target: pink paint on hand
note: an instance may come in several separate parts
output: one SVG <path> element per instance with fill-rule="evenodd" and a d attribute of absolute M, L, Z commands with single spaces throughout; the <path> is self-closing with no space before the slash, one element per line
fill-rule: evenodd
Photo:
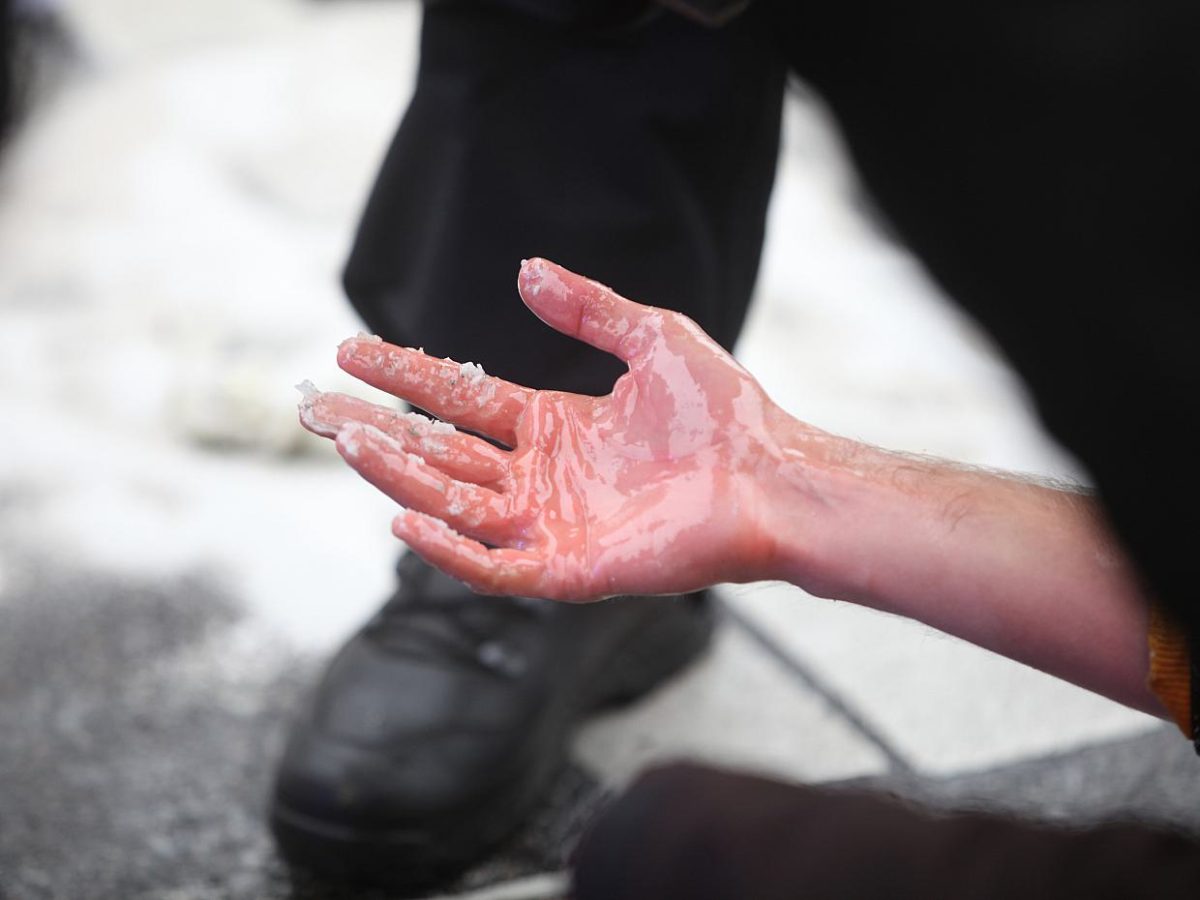
<path fill-rule="evenodd" d="M 763 455 L 775 452 L 767 425 L 775 407 L 755 381 L 686 316 L 629 301 L 604 286 L 539 258 L 522 263 L 517 289 L 531 311 L 556 329 L 618 356 L 630 366 L 605 398 L 535 390 L 486 375 L 481 369 L 364 337 L 350 339 L 339 347 L 338 362 L 347 372 L 465 429 L 495 438 L 508 449 L 340 394 L 306 394 L 301 406 L 304 426 L 337 440 L 349 465 L 407 509 L 395 519 L 394 533 L 432 562 L 482 592 L 529 595 L 580 601 L 628 592 L 677 593 L 741 576 L 769 545 L 757 516 Z"/>

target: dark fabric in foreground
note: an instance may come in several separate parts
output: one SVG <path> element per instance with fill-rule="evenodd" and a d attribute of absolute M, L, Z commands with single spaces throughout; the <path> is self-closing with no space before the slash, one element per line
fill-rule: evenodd
<path fill-rule="evenodd" d="M 1200 31 L 1200 5 L 1173 0 L 1103 0 L 1087 3 L 824 3 L 816 16 L 784 2 L 781 27 L 789 58 L 832 104 L 868 188 L 904 239 L 952 296 L 983 323 L 1028 383 L 1046 426 L 1090 469 L 1115 525 L 1155 593 L 1198 632 L 1200 622 L 1191 569 L 1193 530 L 1187 527 L 1200 496 L 1192 471 L 1198 450 L 1193 427 L 1200 394 L 1200 357 L 1192 346 L 1200 327 L 1200 167 L 1200 135 L 1191 112 L 1200 100 L 1200 73 L 1189 38 Z"/>
<path fill-rule="evenodd" d="M 1138 825 L 1112 824 L 1087 830 L 1052 828 L 979 813 L 940 815 L 923 812 L 883 795 L 785 785 L 768 779 L 680 765 L 650 771 L 602 816 L 582 841 L 577 856 L 575 900 L 661 900 L 666 897 L 702 900 L 794 900 L 798 897 L 896 900 L 959 897 L 975 900 L 1055 900 L 1077 896 L 1106 900 L 1149 897 L 1165 900 L 1196 897 L 1200 886 L 1200 846 L 1183 836 Z"/>

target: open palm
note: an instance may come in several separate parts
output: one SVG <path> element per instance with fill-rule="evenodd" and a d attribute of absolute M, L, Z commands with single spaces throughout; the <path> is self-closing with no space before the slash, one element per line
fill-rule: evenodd
<path fill-rule="evenodd" d="M 535 390 L 482 374 L 481 369 L 364 337 L 345 341 L 339 352 L 339 365 L 355 376 L 437 415 L 443 423 L 393 411 L 340 394 L 309 392 L 301 405 L 301 420 L 311 431 L 333 437 L 349 465 L 406 508 L 394 521 L 394 533 L 426 559 L 481 592 L 586 600 L 617 594 L 683 592 L 752 571 L 762 547 L 756 467 L 762 466 L 774 407 L 756 382 L 686 316 L 628 301 L 607 288 L 541 259 L 523 263 L 518 288 L 527 306 L 550 326 L 622 358 L 630 367 L 604 398 Z M 501 449 L 469 432 L 487 435 L 511 449 Z"/>

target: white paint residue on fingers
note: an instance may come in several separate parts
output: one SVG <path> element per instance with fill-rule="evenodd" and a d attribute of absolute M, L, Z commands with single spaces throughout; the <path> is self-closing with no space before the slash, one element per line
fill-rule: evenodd
<path fill-rule="evenodd" d="M 466 362 L 459 365 L 459 369 L 460 377 L 465 380 L 468 384 L 477 385 L 487 374 L 480 365 L 472 362 Z"/>
<path fill-rule="evenodd" d="M 488 381 L 478 390 L 475 396 L 475 402 L 477 407 L 481 409 L 489 403 L 495 397 L 496 389 L 494 382 Z"/>
<path fill-rule="evenodd" d="M 473 389 L 473 397 L 476 407 L 481 409 L 494 398 L 496 390 L 495 382 L 487 379 L 486 373 L 482 366 L 472 362 L 459 363 L 459 379 Z"/>

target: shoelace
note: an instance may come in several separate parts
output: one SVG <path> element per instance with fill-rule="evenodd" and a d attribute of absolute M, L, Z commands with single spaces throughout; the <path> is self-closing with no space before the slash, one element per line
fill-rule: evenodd
<path fill-rule="evenodd" d="M 520 677 L 528 663 L 522 654 L 503 640 L 506 631 L 531 619 L 544 617 L 550 609 L 548 601 L 519 597 L 478 597 L 461 585 L 448 586 L 445 579 L 413 554 L 406 554 L 396 566 L 401 585 L 368 624 L 367 630 L 376 641 L 393 653 L 409 654 L 434 661 L 448 660 L 474 665 L 509 678 Z"/>

